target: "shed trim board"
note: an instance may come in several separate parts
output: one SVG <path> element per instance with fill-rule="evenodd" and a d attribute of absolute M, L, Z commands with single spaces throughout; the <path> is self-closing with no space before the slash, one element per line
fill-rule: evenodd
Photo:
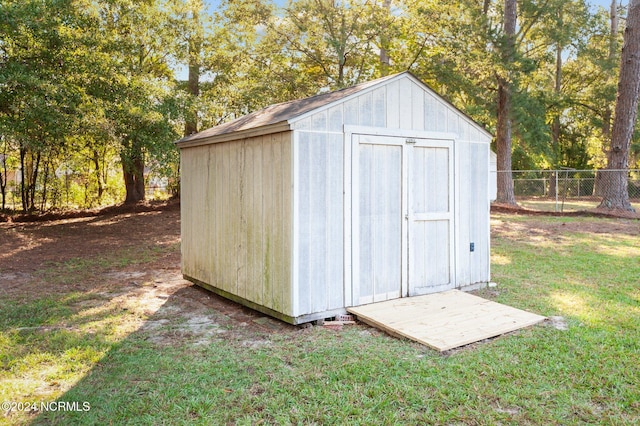
<path fill-rule="evenodd" d="M 299 136 L 298 132 L 292 132 L 292 162 L 291 166 L 293 179 L 291 183 L 292 203 L 292 250 L 291 255 L 292 259 L 291 276 L 291 282 L 295 283 L 299 274 L 299 264 L 300 242 L 299 235 L 295 230 L 300 229 L 300 219 L 299 215 L 300 201 L 297 192 L 295 183 L 299 174 L 299 166 L 300 162 L 298 144 L 299 146 Z M 299 287 L 295 284 L 292 289 L 292 309 L 294 313 L 300 312 L 299 293 Z"/>
<path fill-rule="evenodd" d="M 178 147 L 183 148 L 194 147 L 208 144 L 234 141 L 251 138 L 257 136 L 270 135 L 276 133 L 287 132 L 291 130 L 290 124 L 285 121 L 257 128 L 253 128 L 231 133 L 226 133 L 219 135 L 191 140 L 178 141 Z"/>

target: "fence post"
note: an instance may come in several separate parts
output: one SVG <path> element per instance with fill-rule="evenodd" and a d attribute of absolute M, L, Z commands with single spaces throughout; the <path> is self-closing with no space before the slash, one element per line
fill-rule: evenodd
<path fill-rule="evenodd" d="M 555 179 L 555 212 L 558 212 L 558 170 L 556 170 L 554 171 Z"/>
<path fill-rule="evenodd" d="M 581 191 L 580 184 L 581 178 L 577 178 L 577 195 L 575 195 L 579 198 L 581 195 Z"/>

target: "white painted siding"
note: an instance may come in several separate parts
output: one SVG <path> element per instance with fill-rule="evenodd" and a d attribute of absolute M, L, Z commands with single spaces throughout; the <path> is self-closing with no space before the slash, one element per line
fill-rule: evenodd
<path fill-rule="evenodd" d="M 295 283 L 298 287 L 298 306 L 296 315 L 305 315 L 344 307 L 343 264 L 344 260 L 343 241 L 343 213 L 344 209 L 343 192 L 343 137 L 341 133 L 302 132 L 298 132 L 295 147 L 299 163 L 296 168 L 298 172 L 295 178 L 295 193 L 298 219 L 297 224 L 298 249 L 294 255 L 297 263 Z"/>
<path fill-rule="evenodd" d="M 488 192 L 489 164 L 489 143 L 477 143 L 459 142 L 456 147 L 458 159 L 457 209 L 458 213 L 457 228 L 458 251 L 457 258 L 457 278 L 459 286 L 488 282 L 489 278 L 489 196 Z M 471 252 L 471 242 L 474 246 L 475 251 Z"/>
<path fill-rule="evenodd" d="M 435 132 L 446 132 L 457 135 L 456 140 L 488 143 L 489 139 L 472 120 L 462 114 L 431 91 L 420 86 L 409 78 L 405 78 L 392 81 L 376 89 L 351 98 L 328 109 L 306 115 L 300 119 L 292 119 L 292 127 L 297 130 L 305 130 L 341 132 L 344 125 Z"/>
<path fill-rule="evenodd" d="M 291 150 L 290 133 L 278 133 L 248 139 L 183 149 L 181 153 L 182 249 L 183 274 L 249 301 L 288 315 L 292 315 L 291 266 Z"/>
<path fill-rule="evenodd" d="M 489 197 L 490 201 L 495 201 L 497 197 L 497 156 L 495 152 L 490 152 L 490 166 L 489 189 Z"/>
<path fill-rule="evenodd" d="M 456 287 L 489 281 L 488 255 L 489 251 L 489 238 L 488 173 L 485 161 L 488 157 L 490 138 L 479 126 L 429 90 L 424 88 L 406 76 L 388 83 L 376 89 L 351 98 L 330 108 L 328 113 L 323 110 L 293 122 L 293 128 L 302 130 L 339 132 L 345 125 L 431 132 L 447 132 L 455 138 L 454 182 L 456 194 L 453 201 L 456 213 L 453 225 L 456 237 L 455 242 Z M 445 232 L 442 224 L 431 224 L 433 234 Z M 444 203 L 440 195 L 434 195 L 433 203 Z M 435 249 L 433 255 L 437 256 L 445 247 Z M 475 251 L 470 253 L 470 245 L 473 241 Z M 299 167 L 308 168 L 309 164 L 303 163 Z M 310 305 L 303 303 L 302 308 Z M 432 255 L 427 254 L 425 259 Z"/>
<path fill-rule="evenodd" d="M 474 243 L 474 252 L 469 252 L 470 257 L 469 261 L 470 269 L 470 283 L 488 282 L 489 278 L 489 265 L 490 253 L 489 228 L 490 214 L 489 197 L 488 190 L 489 186 L 487 181 L 489 174 L 489 144 L 482 144 L 473 143 L 469 145 L 472 159 L 469 184 L 470 192 L 470 204 L 472 207 L 469 215 L 470 229 L 470 241 Z"/>

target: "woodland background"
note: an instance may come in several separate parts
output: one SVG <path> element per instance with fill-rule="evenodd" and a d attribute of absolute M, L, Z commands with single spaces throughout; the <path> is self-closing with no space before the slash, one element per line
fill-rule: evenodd
<path fill-rule="evenodd" d="M 494 134 L 499 133 L 500 97 L 508 87 L 510 155 L 512 169 L 605 168 L 611 139 L 627 6 L 613 0 L 605 8 L 583 0 L 299 0 L 286 3 L 254 0 L 238 0 L 209 3 L 198 0 L 0 0 L 0 186 L 3 211 L 10 196 L 18 198 L 22 212 L 44 211 L 67 205 L 82 208 L 143 200 L 151 179 L 164 178 L 173 193 L 179 190 L 179 155 L 173 142 L 188 134 L 239 117 L 268 105 L 345 87 L 407 69 Z M 640 137 L 635 130 L 627 156 L 629 168 L 640 168 Z M 517 19 L 509 27 L 508 16 Z"/>

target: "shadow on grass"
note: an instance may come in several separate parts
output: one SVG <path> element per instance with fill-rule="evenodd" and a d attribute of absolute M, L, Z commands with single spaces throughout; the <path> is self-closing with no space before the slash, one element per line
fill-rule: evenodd
<path fill-rule="evenodd" d="M 31 420 L 31 424 L 117 424 L 138 423 L 157 424 L 166 422 L 166 414 L 169 410 L 173 416 L 169 423 L 188 423 L 190 419 L 200 418 L 198 413 L 218 411 L 231 392 L 237 392 L 249 382 L 253 385 L 256 379 L 250 376 L 251 367 L 237 354 L 245 349 L 267 347 L 276 333 L 284 336 L 297 333 L 298 328 L 270 319 L 195 287 L 188 286 L 180 289 L 168 296 L 155 312 L 143 321 L 137 321 L 135 329 L 122 339 L 99 346 L 106 350 L 100 360 L 69 390 L 53 406 L 56 410 L 43 412 Z M 108 319 L 112 310 L 101 309 L 100 318 L 82 317 L 88 322 Z"/>

